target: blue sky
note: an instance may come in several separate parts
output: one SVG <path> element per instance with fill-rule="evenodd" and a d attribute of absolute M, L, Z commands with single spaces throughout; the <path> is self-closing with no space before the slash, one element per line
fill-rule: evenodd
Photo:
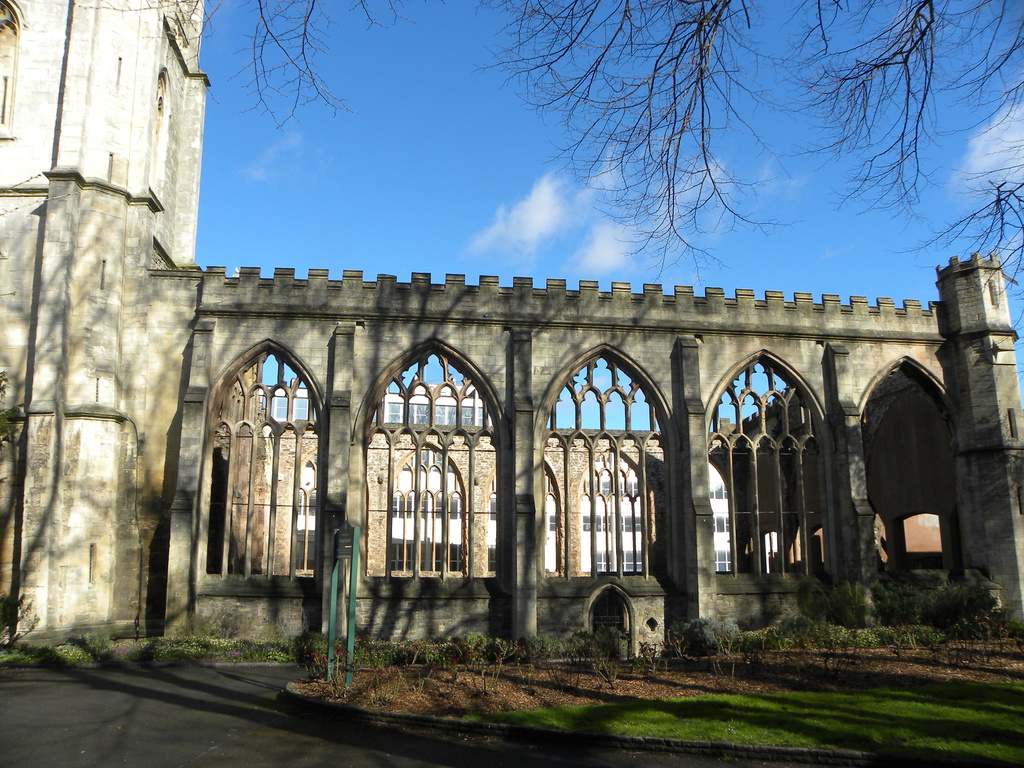
<path fill-rule="evenodd" d="M 630 255 L 620 227 L 600 209 L 600 195 L 566 175 L 556 150 L 563 137 L 559 123 L 528 109 L 490 52 L 501 44 L 502 16 L 461 1 L 410 3 L 406 20 L 371 29 L 357 13 L 344 14 L 333 31 L 325 67 L 331 85 L 353 111 L 336 113 L 310 104 L 282 127 L 254 109 L 244 74 L 233 77 L 244 64 L 244 35 L 251 23 L 245 12 L 227 1 L 215 13 L 211 33 L 203 44 L 202 65 L 213 81 L 208 97 L 197 261 L 204 266 L 260 266 L 268 276 L 274 267 L 293 267 L 301 277 L 310 268 L 326 268 L 339 279 L 343 269 L 363 270 L 369 280 L 380 272 L 407 280 L 411 272 L 429 272 L 441 283 L 446 273 L 463 273 L 471 284 L 482 274 L 497 275 L 508 285 L 514 276 L 532 276 L 538 286 L 547 278 L 598 280 L 605 289 L 613 281 L 708 287 L 793 291 L 928 300 L 936 298 L 934 268 L 960 252 L 917 249 L 938 224 L 955 216 L 968 203 L 956 182 L 957 171 L 989 164 L 993 137 L 977 130 L 948 136 L 930 151 L 936 172 L 917 219 L 887 211 L 866 211 L 857 203 L 839 207 L 843 167 L 797 151 L 814 137 L 798 115 L 784 116 L 762 107 L 754 116 L 757 128 L 780 152 L 775 157 L 742 139 L 725 145 L 721 161 L 765 182 L 750 208 L 754 216 L 781 222 L 767 231 L 751 228 L 713 233 L 702 242 L 719 261 L 697 268 L 687 261 L 661 268 L 643 255 Z M 943 115 L 944 125 L 970 126 L 968 114 Z"/>

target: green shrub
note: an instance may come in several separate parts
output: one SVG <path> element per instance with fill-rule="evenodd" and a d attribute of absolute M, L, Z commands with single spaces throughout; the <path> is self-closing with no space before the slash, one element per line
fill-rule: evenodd
<path fill-rule="evenodd" d="M 464 650 L 461 644 L 452 640 L 435 640 L 423 642 L 423 661 L 429 665 L 442 666 L 450 666 L 460 663 L 464 656 Z"/>
<path fill-rule="evenodd" d="M 1013 620 L 1007 620 L 1002 623 L 1001 633 L 1004 638 L 1018 640 L 1024 640 L 1024 622 Z"/>
<path fill-rule="evenodd" d="M 868 616 L 868 606 L 864 586 L 856 582 L 840 582 L 827 592 L 827 602 L 826 621 L 847 628 L 856 628 L 865 626 Z"/>
<path fill-rule="evenodd" d="M 213 638 L 197 636 L 187 636 L 183 637 L 166 637 L 155 640 L 152 646 L 153 661 L 190 661 L 203 659 L 209 656 L 214 647 Z"/>
<path fill-rule="evenodd" d="M 69 639 L 69 644 L 78 648 L 88 655 L 91 661 L 99 661 L 105 659 L 113 644 L 112 638 L 97 634 L 89 634 L 84 636 L 73 637 Z"/>
<path fill-rule="evenodd" d="M 997 603 L 994 596 L 983 584 L 971 581 L 945 583 L 928 598 L 922 611 L 923 622 L 939 629 L 947 634 L 970 639 L 983 634 L 983 629 L 996 618 Z"/>
<path fill-rule="evenodd" d="M 802 580 L 797 592 L 797 601 L 800 612 L 804 617 L 817 621 L 823 621 L 849 628 L 862 627 L 867 623 L 868 607 L 863 585 L 855 582 L 842 582 L 829 586 L 814 578 L 809 577 Z"/>
<path fill-rule="evenodd" d="M 307 632 L 297 637 L 293 642 L 292 649 L 297 662 L 303 666 L 310 678 L 325 678 L 327 670 L 327 658 L 328 644 L 327 637 L 321 633 L 315 632 Z"/>
<path fill-rule="evenodd" d="M 856 631 L 842 625 L 824 622 L 818 625 L 812 644 L 817 649 L 832 652 L 847 652 L 856 646 L 855 638 Z"/>
<path fill-rule="evenodd" d="M 123 640 L 116 642 L 112 641 L 110 645 L 104 652 L 102 656 L 102 661 L 125 662 L 135 662 L 143 660 L 142 655 L 148 643 L 140 643 L 133 640 Z"/>
<path fill-rule="evenodd" d="M 874 614 L 878 623 L 889 627 L 920 624 L 921 616 L 927 597 L 924 592 L 912 584 L 898 582 L 884 577 L 871 587 Z"/>
<path fill-rule="evenodd" d="M 740 630 L 735 621 L 728 619 L 723 621 L 707 618 L 698 618 L 673 626 L 670 632 L 677 637 L 676 644 L 683 653 L 700 656 L 711 655 L 731 650 L 740 636 Z"/>
<path fill-rule="evenodd" d="M 882 644 L 874 628 L 863 628 L 855 631 L 854 636 L 854 642 L 857 648 L 874 648 L 878 647 Z"/>
<path fill-rule="evenodd" d="M 354 661 L 357 666 L 372 667 L 411 663 L 412 654 L 410 649 L 399 644 L 384 640 L 367 637 L 361 637 L 355 642 Z"/>
<path fill-rule="evenodd" d="M 583 631 L 574 633 L 564 644 L 565 658 L 571 663 L 580 663 L 620 657 L 624 640 L 622 633 L 610 628 L 601 628 L 595 633 Z"/>
<path fill-rule="evenodd" d="M 476 632 L 466 632 L 460 639 L 464 649 L 464 654 L 469 661 L 483 661 L 486 656 L 489 639 L 486 635 Z"/>
<path fill-rule="evenodd" d="M 94 662 L 93 657 L 84 649 L 75 645 L 66 645 L 54 646 L 44 645 L 32 650 L 34 655 L 39 664 L 54 665 L 73 665 L 88 664 Z"/>
<path fill-rule="evenodd" d="M 742 632 L 735 645 L 737 649 L 742 655 L 745 663 L 752 666 L 759 665 L 763 652 L 780 649 L 780 640 L 775 626 L 763 629 Z"/>
<path fill-rule="evenodd" d="M 522 638 L 518 643 L 519 660 L 525 663 L 530 663 L 540 661 L 547 661 L 565 657 L 565 639 L 554 635 L 533 635 Z"/>
<path fill-rule="evenodd" d="M 604 658 L 613 659 L 621 659 L 628 655 L 627 644 L 628 638 L 625 633 L 613 627 L 604 626 L 599 628 L 592 634 L 599 652 Z"/>
<path fill-rule="evenodd" d="M 5 649 L 0 648 L 0 664 L 27 664 L 38 663 L 35 655 L 30 651 L 22 649 L 9 648 Z"/>
<path fill-rule="evenodd" d="M 518 658 L 519 648 L 515 642 L 501 638 L 491 638 L 488 648 L 488 659 L 492 662 L 500 664 L 508 661 L 512 661 Z"/>
<path fill-rule="evenodd" d="M 775 642 L 773 649 L 777 650 L 800 649 L 812 647 L 823 623 L 823 620 L 816 620 L 804 614 L 793 614 L 782 617 L 772 628 Z"/>

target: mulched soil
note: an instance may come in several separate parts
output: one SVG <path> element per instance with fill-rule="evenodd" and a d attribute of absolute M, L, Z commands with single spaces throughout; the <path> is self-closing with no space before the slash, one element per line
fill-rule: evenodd
<path fill-rule="evenodd" d="M 473 713 L 683 697 L 720 693 L 754 694 L 790 691 L 839 691 L 872 688 L 903 688 L 941 681 L 1007 682 L 1024 680 L 1024 654 L 1014 643 L 1001 646 L 921 649 L 863 649 L 850 654 L 829 655 L 814 651 L 767 652 L 755 660 L 735 654 L 712 658 L 663 660 L 655 667 L 632 661 L 613 662 L 603 676 L 589 665 L 507 663 L 501 666 L 468 667 L 390 666 L 357 670 L 351 689 L 314 679 L 299 681 L 295 686 L 305 695 L 385 711 L 455 717 Z M 343 673 L 336 682 L 343 684 Z"/>

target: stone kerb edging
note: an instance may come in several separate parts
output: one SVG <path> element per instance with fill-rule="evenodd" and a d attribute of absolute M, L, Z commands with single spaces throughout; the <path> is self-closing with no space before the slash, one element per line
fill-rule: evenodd
<path fill-rule="evenodd" d="M 723 741 L 685 741 L 666 738 L 568 731 L 559 729 L 515 724 L 474 722 L 455 718 L 378 711 L 340 702 L 330 702 L 300 693 L 290 682 L 284 692 L 285 696 L 300 706 L 325 714 L 361 723 L 384 726 L 424 728 L 441 731 L 502 738 L 509 740 L 535 742 L 584 743 L 589 746 L 638 751 L 661 752 L 738 759 L 778 761 L 835 766 L 854 766 L 914 768 L 930 768 L 934 766 L 988 766 L 1005 768 L 1005 763 L 992 761 L 935 756 L 892 755 L 852 750 L 739 744 Z"/>

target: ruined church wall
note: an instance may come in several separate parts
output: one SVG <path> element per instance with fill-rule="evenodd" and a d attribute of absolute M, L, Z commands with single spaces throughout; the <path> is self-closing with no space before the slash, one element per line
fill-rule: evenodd
<path fill-rule="evenodd" d="M 396 636 L 422 636 L 439 632 L 508 630 L 525 558 L 538 570 L 538 629 L 577 626 L 586 621 L 586 606 L 603 585 L 618 582 L 636 606 L 636 637 L 656 638 L 669 622 L 711 611 L 755 625 L 781 612 L 791 601 L 791 579 L 714 574 L 709 538 L 697 529 L 711 522 L 706 502 L 706 430 L 722 388 L 752 356 L 766 353 L 781 363 L 811 394 L 824 448 L 831 450 L 837 402 L 862 403 L 876 378 L 901 358 L 911 358 L 941 381 L 936 308 L 909 301 L 898 307 L 888 300 L 821 298 L 768 292 L 761 298 L 746 290 L 729 297 L 713 288 L 701 296 L 683 287 L 666 294 L 660 286 L 644 285 L 642 293 L 618 282 L 605 292 L 589 281 L 572 290 L 559 280 L 536 288 L 528 278 L 503 287 L 492 277 L 467 286 L 461 276 L 448 275 L 442 285 L 419 273 L 406 284 L 386 275 L 366 281 L 361 273 L 347 270 L 339 281 L 316 269 L 303 280 L 289 270 L 277 270 L 272 278 L 244 268 L 237 277 L 212 267 L 203 274 L 197 317 L 212 328 L 206 376 L 211 389 L 228 367 L 264 338 L 279 342 L 305 366 L 326 402 L 341 394 L 348 407 L 331 410 L 331 435 L 351 443 L 348 468 L 329 467 L 350 521 L 365 522 L 363 428 L 387 375 L 394 375 L 397 360 L 429 340 L 455 351 L 495 396 L 507 440 L 527 441 L 538 455 L 536 440 L 558 391 L 588 353 L 611 348 L 633 363 L 660 395 L 665 443 L 675 454 L 669 457 L 667 557 L 674 561 L 662 577 L 571 578 L 543 576 L 541 554 L 526 548 L 512 525 L 513 494 L 529 491 L 542 509 L 542 485 L 510 456 L 502 483 L 501 570 L 489 595 L 476 594 L 472 580 L 430 584 L 369 578 L 361 586 L 360 627 Z M 837 467 L 830 465 L 826 482 L 832 571 L 859 578 L 859 562 L 843 563 L 851 534 L 834 500 L 842 491 Z M 532 434 L 511 431 L 517 402 L 530 404 Z M 515 340 L 529 339 L 529 370 L 515 372 Z M 846 368 L 841 382 L 829 371 L 829 349 L 842 348 Z M 679 455 L 693 440 L 690 416 L 701 423 L 696 457 Z M 352 329 L 347 351 L 336 348 L 335 333 L 342 326 Z M 695 358 L 683 363 L 678 344 L 693 344 Z M 698 394 L 698 402 L 680 402 L 687 387 Z M 323 442 L 329 463 L 338 445 Z M 211 591 L 232 591 L 222 583 Z M 512 383 L 525 381 L 526 392 Z"/>

